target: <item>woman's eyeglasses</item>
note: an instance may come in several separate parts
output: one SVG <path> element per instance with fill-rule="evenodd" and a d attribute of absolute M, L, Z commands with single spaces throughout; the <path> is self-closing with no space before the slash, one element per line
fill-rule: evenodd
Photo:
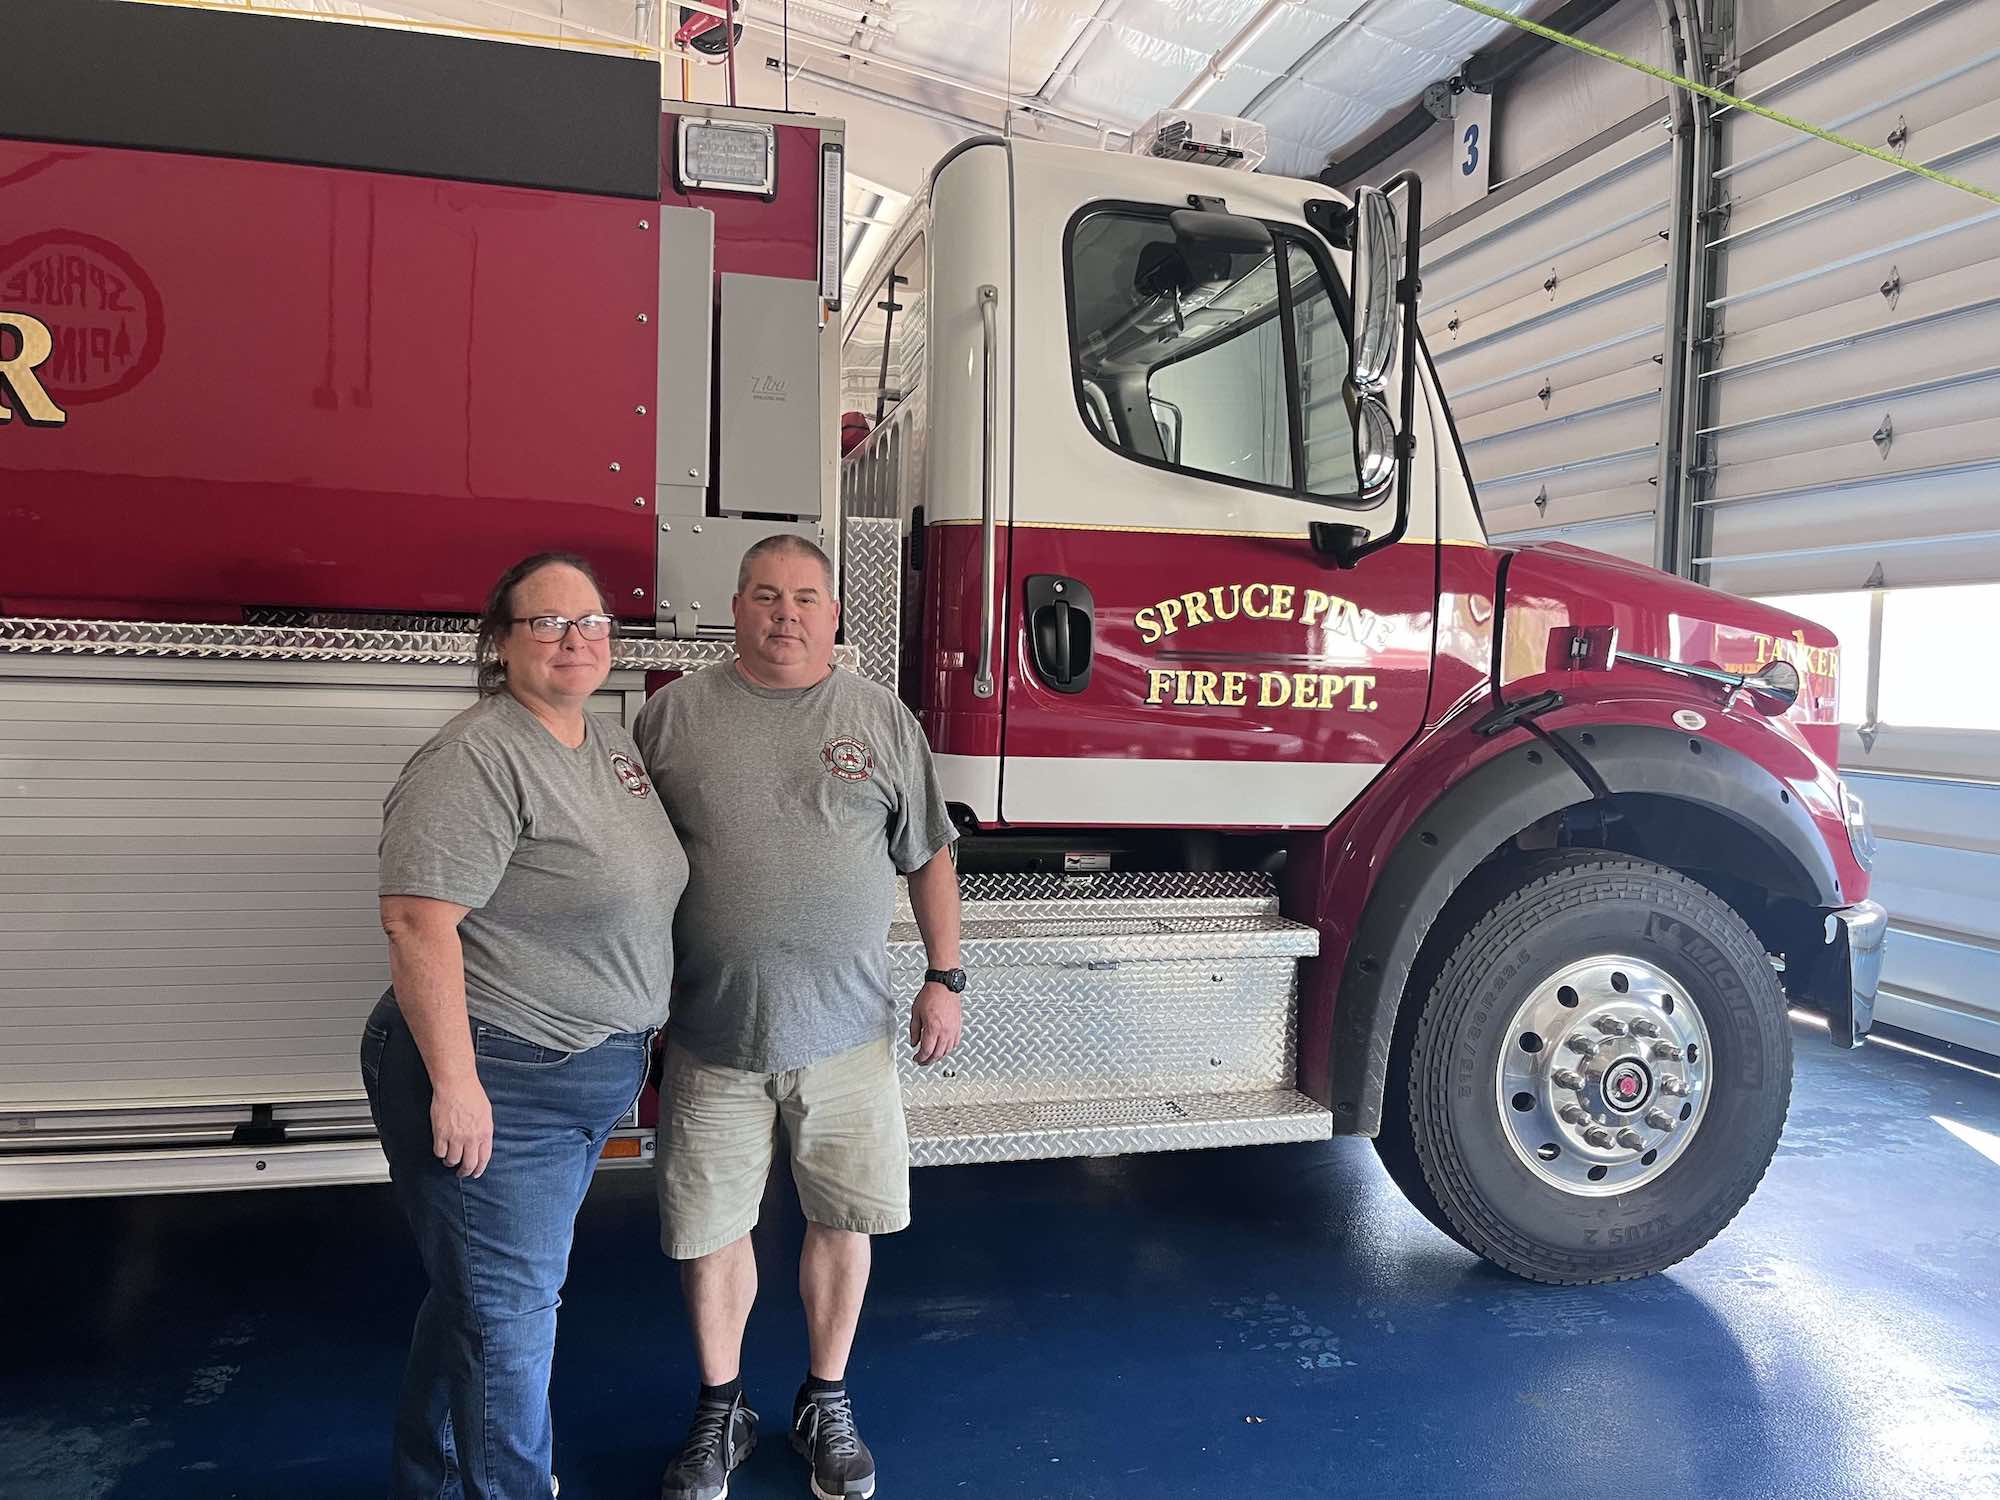
<path fill-rule="evenodd" d="M 531 635 L 535 640 L 546 643 L 557 643 L 562 641 L 573 626 L 581 638 L 587 641 L 597 641 L 605 639 L 611 634 L 613 618 L 600 612 L 573 619 L 560 615 L 540 615 L 529 617 L 511 617 L 511 623 L 527 626 Z"/>

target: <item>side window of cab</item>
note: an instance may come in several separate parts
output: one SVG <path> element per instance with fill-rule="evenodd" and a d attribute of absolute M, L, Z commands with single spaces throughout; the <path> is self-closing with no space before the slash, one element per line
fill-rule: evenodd
<path fill-rule="evenodd" d="M 1192 251 L 1178 243 L 1165 207 L 1117 205 L 1088 208 L 1069 227 L 1066 258 L 1074 372 L 1081 418 L 1098 440 L 1135 461 L 1282 494 L 1336 502 L 1355 499 L 1353 430 L 1346 404 L 1347 338 L 1330 268 L 1305 231 L 1272 223 L 1272 245 L 1255 251 Z"/>

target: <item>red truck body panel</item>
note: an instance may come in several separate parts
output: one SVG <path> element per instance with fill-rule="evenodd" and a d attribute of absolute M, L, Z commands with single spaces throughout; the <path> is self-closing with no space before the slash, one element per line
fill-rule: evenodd
<path fill-rule="evenodd" d="M 69 417 L 61 427 L 11 427 L 0 447 L 0 612 L 235 621 L 247 607 L 476 613 L 494 576 L 528 551 L 561 546 L 590 556 L 619 612 L 649 616 L 654 557 L 654 423 L 658 241 L 631 200 L 211 157 L 0 141 L 0 223 L 33 230 L 0 246 L 0 306 L 46 322 L 57 346 L 42 373 Z"/>

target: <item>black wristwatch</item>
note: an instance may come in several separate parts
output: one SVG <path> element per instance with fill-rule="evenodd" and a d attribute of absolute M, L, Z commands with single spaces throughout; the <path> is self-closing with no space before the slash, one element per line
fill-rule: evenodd
<path fill-rule="evenodd" d="M 924 977 L 927 983 L 935 982 L 942 985 L 955 994 L 963 993 L 967 983 L 967 977 L 964 968 L 955 968 L 948 969 L 927 968 Z"/>

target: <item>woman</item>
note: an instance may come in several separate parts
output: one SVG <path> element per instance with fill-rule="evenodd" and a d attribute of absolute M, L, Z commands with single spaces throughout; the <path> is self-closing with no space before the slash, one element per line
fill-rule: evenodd
<path fill-rule="evenodd" d="M 671 931 L 688 864 L 628 734 L 584 710 L 609 673 L 611 620 L 588 564 L 571 554 L 544 553 L 519 562 L 495 584 L 478 635 L 480 701 L 453 719 L 411 758 L 386 802 L 379 889 L 393 984 L 368 1021 L 361 1052 L 363 1077 L 398 1197 L 417 1239 L 431 1287 L 418 1313 L 395 1430 L 392 1495 L 505 1500 L 552 1494 L 549 1372 L 574 1220 L 605 1139 L 643 1087 L 653 1034 L 664 1020 L 673 963 Z"/>

